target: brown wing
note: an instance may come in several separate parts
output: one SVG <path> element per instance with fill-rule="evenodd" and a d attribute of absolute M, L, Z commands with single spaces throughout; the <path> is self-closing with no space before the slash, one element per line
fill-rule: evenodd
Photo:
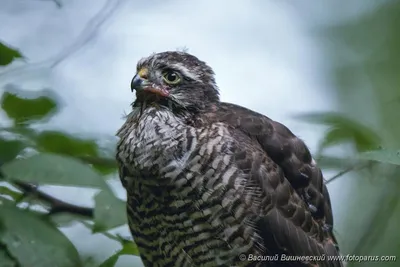
<path fill-rule="evenodd" d="M 239 106 L 227 103 L 221 103 L 216 114 L 216 118 L 221 121 L 225 122 L 233 127 L 242 131 L 248 135 L 256 139 L 268 156 L 283 169 L 285 176 L 293 187 L 304 199 L 309 205 L 314 217 L 319 220 L 323 220 L 330 228 L 333 224 L 331 205 L 328 192 L 323 180 L 323 176 L 321 171 L 313 160 L 309 150 L 302 140 L 295 136 L 287 127 L 260 114 Z"/>
<path fill-rule="evenodd" d="M 279 248 L 277 253 L 286 253 L 290 255 L 338 255 L 339 251 L 336 240 L 332 232 L 333 218 L 329 194 L 325 185 L 321 171 L 313 160 L 309 151 L 303 141 L 298 138 L 285 126 L 251 110 L 235 105 L 227 103 L 222 103 L 218 106 L 212 107 L 211 112 L 206 115 L 208 120 L 223 122 L 244 133 L 257 142 L 266 153 L 281 169 L 285 178 L 290 184 L 282 185 L 283 191 L 286 185 L 296 192 L 295 196 L 302 197 L 303 206 L 294 206 L 299 210 L 295 213 L 301 217 L 293 218 L 285 217 L 283 213 L 276 210 L 271 211 L 267 216 L 260 221 L 259 227 L 262 231 L 263 238 L 267 247 Z M 332 263 L 319 266 L 341 266 L 340 262 Z M 303 223 L 305 227 L 298 227 L 299 222 Z"/>

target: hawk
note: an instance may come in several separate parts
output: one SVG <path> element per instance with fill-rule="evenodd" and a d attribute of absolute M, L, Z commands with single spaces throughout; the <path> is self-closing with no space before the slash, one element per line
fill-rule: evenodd
<path fill-rule="evenodd" d="M 117 134 L 119 138 L 116 157 L 118 162 L 120 179 L 127 192 L 127 213 L 130 230 L 140 252 L 141 259 L 146 267 L 189 266 L 327 266 L 338 267 L 344 264 L 338 259 L 329 258 L 340 255 L 336 239 L 332 231 L 333 221 L 329 194 L 321 172 L 304 142 L 295 136 L 287 127 L 267 117 L 238 105 L 221 102 L 213 71 L 206 63 L 186 52 L 169 51 L 150 55 L 137 63 L 137 72 L 131 83 L 132 92 L 136 90 L 136 99 L 132 105 L 132 110 Z"/>

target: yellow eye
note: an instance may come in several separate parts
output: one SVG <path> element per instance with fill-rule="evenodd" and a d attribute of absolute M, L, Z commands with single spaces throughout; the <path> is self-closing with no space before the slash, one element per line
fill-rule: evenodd
<path fill-rule="evenodd" d="M 163 74 L 163 78 L 166 83 L 171 84 L 176 84 L 180 82 L 181 80 L 181 79 L 178 73 L 174 71 L 165 71 Z"/>

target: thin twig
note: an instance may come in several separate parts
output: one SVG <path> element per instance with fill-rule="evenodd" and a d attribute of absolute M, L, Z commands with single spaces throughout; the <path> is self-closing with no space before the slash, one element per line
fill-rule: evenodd
<path fill-rule="evenodd" d="M 46 0 L 49 1 L 54 2 L 58 8 L 61 8 L 62 6 L 62 4 L 60 0 Z M 47 1 L 45 0 L 38 0 L 41 1 Z"/>
<path fill-rule="evenodd" d="M 342 171 L 338 172 L 337 174 L 330 178 L 325 181 L 326 185 L 327 184 L 339 178 L 345 174 L 350 172 L 353 171 L 360 170 L 367 167 L 371 166 L 371 164 L 372 163 L 368 162 L 364 164 L 353 165 L 347 168 Z"/>
<path fill-rule="evenodd" d="M 50 210 L 48 214 L 51 215 L 58 213 L 68 213 L 83 216 L 89 218 L 94 218 L 94 212 L 93 208 L 84 207 L 68 203 L 54 197 L 43 192 L 38 190 L 37 186 L 27 183 L 19 181 L 14 181 L 13 184 L 21 190 L 25 195 L 29 195 L 34 196 L 38 199 L 46 203 L 50 206 Z"/>
<path fill-rule="evenodd" d="M 74 42 L 64 49 L 58 54 L 50 58 L 43 61 L 28 64 L 9 69 L 0 73 L 0 76 L 4 82 L 8 78 L 16 78 L 20 79 L 21 75 L 28 72 L 36 71 L 39 69 L 46 68 L 52 69 L 54 68 L 68 58 L 79 51 L 99 34 L 100 29 L 112 16 L 118 9 L 120 5 L 122 5 L 125 0 L 108 0 L 101 9 L 95 16 L 91 18 Z"/>

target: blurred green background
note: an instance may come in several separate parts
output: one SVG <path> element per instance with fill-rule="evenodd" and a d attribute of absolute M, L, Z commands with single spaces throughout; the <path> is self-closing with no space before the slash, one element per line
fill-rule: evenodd
<path fill-rule="evenodd" d="M 71 132 L 69 122 L 52 127 L 45 124 L 65 112 L 71 121 L 98 114 L 86 113 L 85 105 L 97 97 L 96 88 L 87 88 L 87 92 L 74 91 L 73 83 L 62 81 L 75 96 L 83 95 L 78 108 L 75 104 L 78 98 L 69 97 L 60 89 L 51 87 L 49 81 L 62 77 L 53 68 L 91 42 L 77 57 L 90 56 L 90 60 L 70 72 L 78 77 L 83 70 L 102 63 L 102 57 L 90 55 L 98 41 L 92 37 L 108 31 L 100 27 L 104 22 L 125 16 L 115 11 L 127 10 L 138 7 L 139 3 L 128 4 L 124 1 L 103 1 L 104 7 L 92 6 L 90 1 L 82 1 L 84 8 L 73 10 L 69 1 L 4 1 L 0 3 L 0 62 L 1 109 L 0 118 L 0 155 L 2 179 L 0 183 L 0 266 L 42 267 L 53 266 L 142 266 L 137 257 L 138 252 L 127 231 L 124 207 L 124 194 L 117 178 L 113 152 L 116 139 L 112 135 L 130 101 L 126 101 L 119 117 L 95 118 L 100 127 L 106 119 L 115 122 L 105 134 L 99 130 Z M 400 231 L 398 225 L 400 218 L 399 194 L 400 190 L 400 69 L 400 1 L 376 1 L 368 0 L 330 1 L 284 1 L 246 2 L 245 6 L 250 18 L 245 27 L 239 19 L 231 27 L 242 33 L 256 29 L 253 34 L 275 30 L 252 18 L 251 12 L 258 12 L 269 19 L 283 35 L 293 34 L 279 16 L 296 16 L 305 30 L 300 33 L 312 41 L 310 54 L 320 57 L 317 75 L 324 76 L 318 92 L 304 93 L 304 100 L 292 99 L 287 103 L 277 103 L 280 111 L 307 102 L 308 108 L 287 116 L 272 116 L 276 110 L 261 112 L 286 124 L 297 134 L 302 134 L 324 172 L 332 198 L 335 222 L 335 230 L 343 255 L 397 256 L 398 260 L 389 262 L 353 261 L 347 266 L 399 266 L 400 246 Z M 32 15 L 24 5 L 28 2 L 36 8 L 45 10 L 49 18 L 62 10 L 84 17 L 88 28 L 73 46 L 47 61 L 36 60 L 30 48 L 38 45 L 23 41 L 13 43 L 13 32 L 24 32 L 23 16 L 16 16 L 21 9 L 27 18 Z M 139 27 L 139 39 L 145 43 L 166 42 L 166 49 L 170 48 L 168 33 L 177 29 L 159 27 L 159 40 L 146 37 L 150 29 L 123 21 L 127 31 L 131 28 Z M 95 75 L 112 80 L 117 70 L 125 75 L 120 84 L 127 84 L 122 90 L 128 91 L 128 77 L 134 69 L 132 59 L 126 58 L 132 65 L 128 71 L 116 63 L 98 71 Z M 178 12 L 179 1 L 154 2 L 154 6 L 142 5 L 140 12 L 142 21 L 151 9 L 157 9 L 156 18 L 167 12 Z M 52 38 L 67 28 L 55 28 L 42 41 L 49 51 L 57 50 Z M 108 94 L 102 95 L 105 102 L 118 103 L 111 95 L 120 88 L 113 87 Z M 107 40 L 108 53 L 116 53 L 117 41 Z M 217 75 L 230 75 L 233 69 L 217 66 Z M 217 15 L 230 3 L 223 1 L 222 5 L 210 5 Z M 235 60 L 239 55 L 220 52 L 227 62 Z M 80 230 L 74 235 L 68 229 L 77 225 L 87 230 L 84 236 Z M 270 88 L 265 98 L 273 102 L 277 88 Z M 27 87 L 19 85 L 19 80 L 28 76 L 32 80 Z M 100 115 L 108 112 L 107 105 L 97 105 Z M 68 187 L 83 188 L 67 197 Z M 251 75 L 262 76 L 264 71 L 253 68 Z M 308 130 L 321 132 L 317 137 L 307 134 Z M 74 199 L 85 199 L 85 205 L 74 203 Z M 313 98 L 314 94 L 322 95 L 323 103 Z M 228 36 L 221 34 L 217 38 L 224 38 L 234 47 Z M 284 40 L 279 39 L 281 50 L 286 51 Z M 306 91 L 302 84 L 297 84 L 295 90 Z M 290 92 L 282 92 L 284 99 L 290 99 Z M 272 59 L 259 56 L 256 61 L 267 61 Z M 242 102 L 256 108 L 260 103 Z M 222 19 L 211 26 L 222 27 Z M 291 51 L 296 54 L 303 54 L 301 48 Z M 241 48 L 244 58 L 251 53 Z M 197 37 L 186 36 L 198 44 Z M 314 61 L 306 57 L 298 57 L 304 61 Z M 98 10 L 100 15 L 88 20 Z M 42 88 L 38 90 L 26 90 L 31 87 Z M 247 97 L 239 90 L 241 99 Z M 215 40 L 216 49 L 222 51 Z M 121 44 L 129 50 L 129 45 Z"/>
<path fill-rule="evenodd" d="M 368 126 L 380 136 L 380 145 L 384 148 L 393 150 L 393 161 L 398 163 L 400 156 L 399 150 L 400 146 L 400 37 L 397 30 L 400 25 L 400 1 L 388 1 L 384 4 L 376 0 L 369 9 L 363 14 L 342 23 L 322 28 L 318 34 L 323 40 L 336 97 L 341 109 L 350 117 Z M 399 195 L 400 189 L 400 171 L 398 166 L 383 164 L 345 177 L 347 185 L 351 189 L 346 197 L 348 205 L 337 226 L 344 252 L 360 255 L 399 255 L 400 249 L 400 240 L 398 224 L 400 217 Z M 399 262 L 385 263 L 362 262 L 356 266 L 398 266 Z M 361 9 L 363 1 L 354 1 L 359 3 Z M 384 161 L 390 162 L 389 155 Z"/>

